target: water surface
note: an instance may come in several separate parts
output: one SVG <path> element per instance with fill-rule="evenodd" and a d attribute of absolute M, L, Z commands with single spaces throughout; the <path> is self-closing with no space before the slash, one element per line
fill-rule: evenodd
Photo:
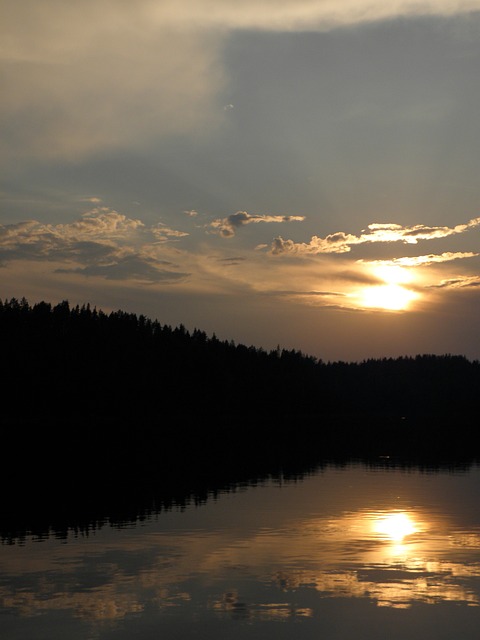
<path fill-rule="evenodd" d="M 395 467 L 386 463 L 378 468 L 359 463 L 342 466 L 328 465 L 294 482 L 275 479 L 221 493 L 203 503 L 163 510 L 137 522 L 102 526 L 61 536 L 27 537 L 0 546 L 0 637 L 4 640 L 107 639 L 236 638 L 342 640 L 349 638 L 478 640 L 480 627 L 480 470 L 479 466 L 437 471 Z"/>

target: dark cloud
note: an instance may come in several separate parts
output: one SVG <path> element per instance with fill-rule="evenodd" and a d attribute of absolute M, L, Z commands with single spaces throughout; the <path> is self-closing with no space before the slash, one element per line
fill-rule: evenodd
<path fill-rule="evenodd" d="M 239 256 L 234 256 L 236 257 L 220 258 L 218 262 L 227 266 L 235 266 L 241 264 L 241 263 L 246 261 L 246 258 Z"/>
<path fill-rule="evenodd" d="M 184 279 L 191 274 L 181 272 L 177 272 L 159 268 L 155 265 L 150 263 L 135 256 L 124 258 L 115 263 L 107 265 L 96 264 L 74 269 L 57 269 L 55 273 L 74 273 L 89 276 L 98 276 L 110 280 L 138 280 L 150 283 L 162 282 L 163 283 L 174 283 Z"/>
<path fill-rule="evenodd" d="M 286 223 L 296 221 L 305 221 L 305 216 L 281 215 L 254 215 L 250 214 L 245 211 L 239 211 L 226 217 L 217 219 L 211 222 L 209 226 L 214 232 L 226 238 L 233 237 L 237 229 L 247 224 L 266 223 Z"/>
<path fill-rule="evenodd" d="M 449 288 L 453 289 L 466 288 L 473 288 L 480 287 L 480 277 L 476 276 L 463 276 L 461 277 L 452 278 L 444 280 L 437 284 L 430 285 L 426 288 L 435 289 L 442 289 Z"/>
<path fill-rule="evenodd" d="M 273 290 L 268 293 L 277 296 L 286 296 L 317 297 L 325 298 L 332 297 L 347 297 L 347 294 L 341 292 L 335 291 L 318 291 L 312 290 L 308 291 L 296 290 Z"/>

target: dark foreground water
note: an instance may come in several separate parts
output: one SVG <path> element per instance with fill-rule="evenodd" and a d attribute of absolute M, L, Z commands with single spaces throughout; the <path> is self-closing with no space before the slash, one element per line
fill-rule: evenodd
<path fill-rule="evenodd" d="M 386 459 L 380 468 L 353 463 L 343 467 L 328 465 L 295 482 L 275 480 L 219 494 L 200 504 L 160 511 L 139 522 L 113 526 L 107 524 L 82 533 L 71 531 L 61 539 L 52 534 L 39 538 L 31 536 L 0 545 L 0 639 L 5 640 L 97 640 L 246 639 L 333 640 L 358 639 L 479 640 L 480 626 L 480 469 L 477 465 L 440 471 L 397 468 Z"/>

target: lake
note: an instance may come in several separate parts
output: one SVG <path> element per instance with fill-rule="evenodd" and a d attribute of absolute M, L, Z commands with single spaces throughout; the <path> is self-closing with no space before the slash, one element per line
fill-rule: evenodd
<path fill-rule="evenodd" d="M 81 530 L 66 530 L 63 535 L 26 536 L 0 545 L 0 637 L 4 640 L 92 640 L 249 639 L 330 640 L 361 639 L 478 640 L 480 629 L 480 467 L 476 464 L 433 469 L 398 465 L 386 458 L 377 465 L 355 462 L 341 465 L 329 463 L 296 478 L 271 478 L 216 493 L 207 499 L 150 513 L 137 520 L 106 522 Z"/>

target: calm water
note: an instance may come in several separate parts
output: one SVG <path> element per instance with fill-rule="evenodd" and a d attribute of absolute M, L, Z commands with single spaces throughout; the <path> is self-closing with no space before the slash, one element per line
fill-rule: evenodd
<path fill-rule="evenodd" d="M 371 469 L 359 463 L 342 468 L 326 467 L 295 483 L 273 481 L 223 494 L 200 505 L 161 512 L 142 522 L 114 528 L 106 525 L 85 535 L 71 533 L 63 540 L 53 537 L 0 546 L 0 636 L 2 640 L 107 639 L 217 639 L 234 638 L 343 640 L 347 638 L 366 639 L 478 640 L 480 633 L 480 469 L 477 465 L 459 471 L 423 472 L 419 470 Z"/>

